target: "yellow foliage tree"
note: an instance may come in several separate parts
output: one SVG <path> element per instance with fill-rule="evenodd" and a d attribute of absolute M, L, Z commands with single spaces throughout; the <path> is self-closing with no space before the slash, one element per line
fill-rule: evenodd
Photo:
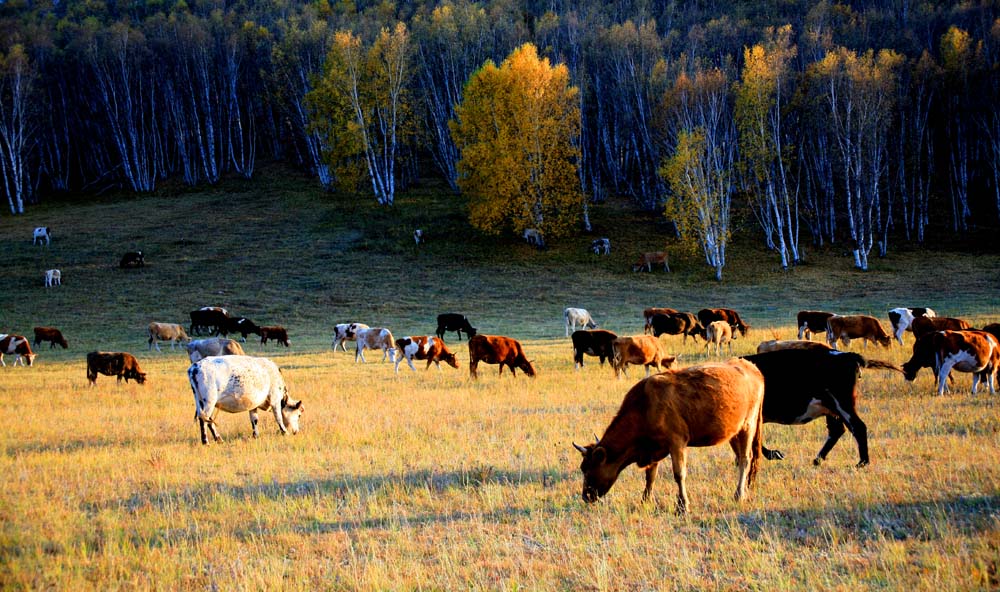
<path fill-rule="evenodd" d="M 466 83 L 462 104 L 456 107 L 456 118 L 450 122 L 452 136 L 461 153 L 458 165 L 458 184 L 461 191 L 470 196 L 470 223 L 490 235 L 535 228 L 552 237 L 566 236 L 581 219 L 583 200 L 578 171 L 579 161 L 580 108 L 577 88 L 569 84 L 569 72 L 565 65 L 550 66 L 549 60 L 540 58 L 534 45 L 526 44 L 518 48 L 498 67 L 489 60 Z"/>

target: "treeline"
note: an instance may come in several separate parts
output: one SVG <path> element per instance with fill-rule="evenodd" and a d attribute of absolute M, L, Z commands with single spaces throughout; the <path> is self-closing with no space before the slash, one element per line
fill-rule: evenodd
<path fill-rule="evenodd" d="M 460 155 L 450 127 L 467 81 L 488 60 L 498 63 L 527 41 L 552 62 L 567 65 L 579 105 L 577 176 L 587 203 L 601 203 L 609 193 L 631 196 L 641 208 L 666 208 L 721 275 L 732 200 L 752 214 L 768 243 L 788 266 L 800 258 L 800 241 L 849 243 L 858 266 L 866 269 L 869 250 L 884 254 L 892 239 L 924 241 L 930 228 L 961 236 L 976 226 L 1000 226 L 1000 11 L 996 3 L 887 0 L 847 4 L 824 0 L 750 1 L 538 1 L 522 0 L 403 2 L 248 0 L 231 2 L 192 0 L 19 2 L 0 3 L 0 176 L 11 213 L 51 192 L 99 192 L 115 186 L 145 193 L 173 175 L 190 184 L 215 183 L 226 173 L 252 177 L 259 158 L 292 162 L 313 174 L 321 184 L 373 192 L 385 204 L 429 163 L 457 191 Z"/>

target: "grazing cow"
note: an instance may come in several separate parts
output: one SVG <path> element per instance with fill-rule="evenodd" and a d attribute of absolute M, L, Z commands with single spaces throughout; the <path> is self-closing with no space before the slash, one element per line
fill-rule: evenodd
<path fill-rule="evenodd" d="M 804 310 L 797 313 L 798 340 L 810 340 L 813 333 L 826 333 L 827 321 L 834 313 L 819 311 Z"/>
<path fill-rule="evenodd" d="M 599 326 L 593 320 L 591 315 L 586 309 L 569 307 L 564 309 L 564 317 L 566 333 L 565 337 L 569 337 L 571 329 L 576 332 L 576 326 L 579 325 L 581 329 L 595 329 Z"/>
<path fill-rule="evenodd" d="M 395 344 L 394 339 L 389 329 L 383 328 L 376 327 L 372 328 L 359 329 L 356 333 L 356 350 L 355 363 L 360 359 L 363 363 L 367 363 L 362 353 L 364 349 L 378 350 L 382 350 L 384 353 L 382 361 L 384 362 L 388 356 L 391 362 L 395 362 L 397 352 L 395 348 Z"/>
<path fill-rule="evenodd" d="M 983 331 L 991 334 L 999 340 L 1000 340 L 1000 323 L 992 323 L 988 324 L 981 329 Z"/>
<path fill-rule="evenodd" d="M 705 329 L 697 319 L 694 314 L 687 312 L 679 312 L 671 314 L 656 314 L 652 316 L 651 323 L 652 333 L 656 338 L 664 334 L 671 335 L 683 335 L 684 344 L 688 336 L 705 338 Z"/>
<path fill-rule="evenodd" d="M 61 271 L 58 269 L 49 269 L 44 272 L 44 286 L 49 287 L 61 285 Z"/>
<path fill-rule="evenodd" d="M 246 355 L 244 350 L 238 341 L 226 338 L 209 338 L 190 341 L 186 346 L 189 357 L 192 363 L 198 362 L 201 359 L 214 356 L 231 355 Z"/>
<path fill-rule="evenodd" d="M 442 338 L 423 336 L 409 336 L 395 340 L 396 347 L 398 354 L 395 361 L 395 371 L 398 375 L 399 364 L 405 359 L 411 369 L 415 371 L 412 361 L 414 359 L 427 361 L 426 371 L 433 362 L 440 371 L 440 362 L 443 361 L 455 368 L 459 367 L 455 354 L 447 349 Z"/>
<path fill-rule="evenodd" d="M 865 315 L 832 315 L 827 322 L 827 340 L 833 349 L 837 349 L 838 340 L 842 342 L 846 347 L 850 346 L 851 339 L 863 339 L 866 350 L 869 341 L 877 343 L 887 348 L 891 345 L 891 337 L 885 330 L 877 318 Z"/>
<path fill-rule="evenodd" d="M 425 242 L 425 238 L 423 230 L 418 228 L 414 230 L 413 235 L 414 240 L 416 245 L 420 245 L 420 244 Z"/>
<path fill-rule="evenodd" d="M 911 329 L 911 324 L 916 318 L 925 317 L 935 317 L 936 313 L 932 309 L 924 307 L 914 307 L 910 308 L 902 307 L 888 310 L 888 316 L 892 324 L 894 337 L 898 340 L 899 344 L 903 346 L 903 341 L 902 337 L 904 332 Z"/>
<path fill-rule="evenodd" d="M 742 501 L 748 487 L 753 485 L 762 451 L 762 407 L 765 403 L 765 379 L 754 365 L 744 360 L 733 359 L 726 362 L 712 363 L 668 371 L 640 381 L 627 392 L 618 412 L 599 441 L 585 447 L 573 445 L 584 456 L 580 467 L 584 477 L 582 499 L 590 504 L 607 493 L 623 469 L 634 463 L 645 472 L 644 502 L 650 498 L 659 462 L 670 455 L 674 477 L 678 486 L 677 513 L 687 512 L 689 501 L 686 490 L 686 449 L 729 443 L 736 455 L 738 476 L 735 500 Z"/>
<path fill-rule="evenodd" d="M 272 411 L 282 435 L 298 433 L 300 417 L 303 411 L 302 401 L 295 401 L 290 398 L 278 366 L 268 359 L 243 356 L 207 357 L 193 364 L 188 369 L 189 380 L 195 400 L 196 411 L 195 416 L 199 422 L 202 444 L 208 444 L 206 424 L 217 443 L 222 441 L 215 427 L 218 410 L 232 413 L 249 412 L 254 439 L 258 437 L 258 422 L 257 411 Z"/>
<path fill-rule="evenodd" d="M 591 249 L 594 254 L 598 254 L 610 255 L 611 245 L 610 239 L 606 238 L 602 238 L 596 239 L 591 242 Z"/>
<path fill-rule="evenodd" d="M 143 252 L 139 251 L 132 252 L 127 252 L 120 258 L 119 267 L 123 269 L 130 268 L 139 268 L 144 267 L 145 264 Z"/>
<path fill-rule="evenodd" d="M 969 330 L 965 331 L 942 331 L 924 334 L 915 341 L 912 358 L 902 365 L 904 376 L 908 381 L 914 381 L 920 368 L 929 367 L 935 371 L 938 395 L 942 395 L 946 387 L 945 381 L 952 369 L 962 372 L 973 373 L 972 393 L 976 394 L 979 380 L 985 380 L 989 388 L 991 394 L 995 393 L 995 378 L 1000 362 L 1000 343 L 992 334 L 982 331 Z"/>
<path fill-rule="evenodd" d="M 668 254 L 661 251 L 659 252 L 646 252 L 641 254 L 637 262 L 632 265 L 632 272 L 638 272 L 645 268 L 647 272 L 651 273 L 654 265 L 658 266 L 662 265 L 665 272 L 670 272 L 668 261 Z"/>
<path fill-rule="evenodd" d="M 573 345 L 574 357 L 574 367 L 578 369 L 584 366 L 583 354 L 598 357 L 602 366 L 606 360 L 612 360 L 614 354 L 612 344 L 618 335 L 610 331 L 597 329 L 598 330 L 579 330 L 574 332 L 571 337 Z"/>
<path fill-rule="evenodd" d="M 135 357 L 131 354 L 126 352 L 97 352 L 87 353 L 87 377 L 91 386 L 96 386 L 96 380 L 99 373 L 110 376 L 116 376 L 119 384 L 124 377 L 126 384 L 130 378 L 135 380 L 139 384 L 144 384 L 146 380 L 146 373 L 142 372 Z"/>
<path fill-rule="evenodd" d="M 805 350 L 791 349 L 743 356 L 759 368 L 766 380 L 763 413 L 764 422 L 792 425 L 805 424 L 822 415 L 826 417 L 828 437 L 813 462 L 815 466 L 821 464 L 846 430 L 851 432 L 857 442 L 859 453 L 858 469 L 869 464 L 867 428 L 856 411 L 859 394 L 857 382 L 862 368 L 878 368 L 900 371 L 899 367 L 887 362 L 866 359 L 859 354 L 817 349 Z M 764 449 L 764 454 L 770 461 L 785 458 L 781 451 Z"/>
<path fill-rule="evenodd" d="M 240 333 L 243 342 L 246 342 L 247 336 L 251 334 L 261 335 L 261 328 L 252 321 L 244 317 L 228 317 L 225 321 L 224 325 L 220 328 L 220 332 L 224 335 Z"/>
<path fill-rule="evenodd" d="M 43 241 L 46 246 L 50 245 L 51 235 L 52 237 L 50 227 L 35 227 L 33 231 L 33 245 L 41 243 Z"/>
<path fill-rule="evenodd" d="M 668 354 L 664 351 L 658 338 L 648 335 L 621 337 L 615 339 L 612 343 L 613 356 L 612 364 L 616 377 L 620 378 L 621 374 L 627 375 L 627 368 L 628 364 L 645 366 L 647 378 L 650 373 L 650 367 L 655 366 L 658 372 L 662 369 L 669 369 L 677 358 Z"/>
<path fill-rule="evenodd" d="M 345 353 L 346 351 L 345 341 L 355 341 L 357 331 L 361 329 L 367 329 L 370 327 L 366 324 L 360 323 L 343 323 L 335 325 L 335 330 L 332 342 L 332 349 L 335 351 L 339 345 Z"/>
<path fill-rule="evenodd" d="M 54 348 L 56 344 L 60 345 L 63 349 L 68 349 L 68 343 L 62 334 L 61 331 L 53 327 L 34 327 L 34 339 L 33 344 L 37 349 L 42 341 L 46 341 L 50 342 L 50 349 Z"/>
<path fill-rule="evenodd" d="M 501 376 L 505 365 L 509 367 L 512 375 L 516 376 L 516 368 L 520 368 L 526 375 L 534 377 L 536 372 L 532 362 L 527 359 L 521 344 L 516 340 L 508 337 L 479 334 L 470 338 L 468 343 L 470 355 L 470 375 L 472 379 L 478 379 L 477 367 L 480 361 L 489 364 L 499 364 L 499 376 Z"/>
<path fill-rule="evenodd" d="M 657 314 L 669 315 L 678 313 L 677 309 L 669 308 L 650 307 L 643 310 L 644 328 L 644 334 L 650 334 L 652 327 L 652 317 Z"/>
<path fill-rule="evenodd" d="M 286 347 L 290 347 L 290 343 L 286 329 L 281 326 L 263 326 L 259 328 L 259 333 L 261 338 L 260 342 L 263 346 L 270 340 L 276 341 L 277 343 Z"/>
<path fill-rule="evenodd" d="M 11 334 L 0 334 L 0 366 L 7 366 L 3 360 L 4 355 L 15 355 L 13 366 L 17 366 L 19 362 L 24 367 L 26 359 L 28 368 L 33 365 L 33 361 L 36 356 L 31 350 L 28 340 L 23 336 Z"/>
<path fill-rule="evenodd" d="M 731 327 L 734 340 L 737 332 L 744 337 L 748 335 L 751 325 L 743 320 L 736 310 L 725 308 L 707 308 L 699 310 L 697 316 L 702 325 L 707 328 L 710 323 L 719 320 L 726 321 Z"/>
<path fill-rule="evenodd" d="M 916 317 L 911 324 L 910 329 L 917 340 L 924 335 L 932 332 L 949 330 L 954 331 L 961 331 L 968 330 L 973 328 L 971 324 L 963 319 L 947 317 Z"/>
<path fill-rule="evenodd" d="M 733 330 L 729 323 L 720 320 L 710 323 L 706 328 L 706 343 L 703 349 L 707 350 L 713 343 L 716 347 L 717 355 L 721 356 L 721 348 L 723 344 L 728 344 L 729 350 L 729 354 L 732 355 Z"/>
<path fill-rule="evenodd" d="M 797 350 L 810 350 L 831 351 L 831 347 L 825 343 L 821 342 L 814 342 L 806 340 L 768 340 L 760 343 L 757 347 L 757 354 L 769 352 L 792 349 Z"/>
<path fill-rule="evenodd" d="M 528 244 L 535 247 L 540 250 L 545 249 L 546 247 L 543 235 L 539 229 L 529 228 L 523 231 L 523 238 Z"/>
<path fill-rule="evenodd" d="M 462 331 L 466 332 L 467 338 L 471 338 L 477 334 L 477 329 L 471 326 L 467 318 L 463 315 L 455 313 L 445 313 L 437 315 L 437 328 L 435 332 L 436 336 L 443 339 L 445 331 L 456 331 L 458 335 L 458 340 L 462 341 Z"/>
<path fill-rule="evenodd" d="M 203 330 L 209 332 L 213 336 L 221 334 L 228 334 L 228 323 L 230 318 L 230 314 L 225 308 L 219 307 L 204 307 L 190 312 L 191 324 L 188 331 L 192 335 L 202 335 Z"/>
<path fill-rule="evenodd" d="M 161 350 L 158 344 L 161 341 L 169 341 L 173 350 L 178 341 L 190 341 L 191 339 L 186 333 L 181 325 L 173 323 L 150 322 L 147 327 L 148 341 L 148 349 L 152 349 L 155 346 L 158 352 Z"/>

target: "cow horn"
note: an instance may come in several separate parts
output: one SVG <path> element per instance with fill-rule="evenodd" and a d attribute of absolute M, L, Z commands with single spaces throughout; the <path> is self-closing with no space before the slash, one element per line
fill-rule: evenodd
<path fill-rule="evenodd" d="M 573 445 L 575 449 L 576 449 L 582 454 L 586 455 L 588 450 L 584 447 L 579 445 L 574 442 L 573 441 Z"/>
<path fill-rule="evenodd" d="M 599 444 L 600 441 L 596 434 L 594 432 L 595 444 Z"/>

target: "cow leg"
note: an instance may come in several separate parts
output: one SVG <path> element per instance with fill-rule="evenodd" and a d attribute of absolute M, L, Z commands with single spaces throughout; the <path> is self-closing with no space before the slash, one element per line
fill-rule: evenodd
<path fill-rule="evenodd" d="M 672 461 L 673 472 L 675 481 L 678 487 L 678 492 L 676 512 L 679 516 L 687 513 L 688 500 L 685 483 L 686 477 L 686 450 L 682 446 L 677 449 L 671 450 L 670 454 Z"/>
<path fill-rule="evenodd" d="M 411 370 L 415 372 L 416 370 L 412 362 L 411 358 L 407 357 L 405 358 Z M 396 364 L 398 369 L 399 360 L 397 360 Z M 428 360 L 428 369 L 430 364 L 430 360 Z"/>
<path fill-rule="evenodd" d="M 208 427 L 211 432 L 213 437 L 216 442 L 221 443 L 223 440 L 219 434 L 216 427 L 214 419 L 214 413 L 212 420 L 208 422 Z"/>
<path fill-rule="evenodd" d="M 255 409 L 249 411 L 249 416 L 252 428 L 252 437 L 256 439 L 259 435 L 258 428 L 258 417 L 257 410 Z"/>
<path fill-rule="evenodd" d="M 207 445 L 208 441 L 206 427 L 207 422 L 199 418 L 201 441 L 203 445 Z"/>
<path fill-rule="evenodd" d="M 478 360 L 474 359 L 470 359 L 470 376 L 473 380 L 478 378 L 477 371 L 478 364 Z"/>
<path fill-rule="evenodd" d="M 275 418 L 280 431 L 281 431 L 282 435 L 287 435 L 287 430 L 284 424 L 282 415 L 281 410 L 281 404 L 279 401 L 276 405 L 274 404 L 271 405 L 271 409 Z"/>
<path fill-rule="evenodd" d="M 745 498 L 749 473 L 751 450 L 751 431 L 745 428 L 729 441 L 736 458 L 737 471 L 738 475 L 737 486 L 734 496 L 735 501 L 740 501 Z"/>
<path fill-rule="evenodd" d="M 828 437 L 818 454 L 814 459 L 813 464 L 819 466 L 826 458 L 828 454 L 846 431 L 844 422 L 840 418 L 827 415 L 826 420 L 828 431 Z"/>
<path fill-rule="evenodd" d="M 784 455 L 781 451 L 774 449 L 769 449 L 766 447 L 762 447 L 762 454 L 768 461 L 775 460 L 782 460 L 786 457 Z"/>
<path fill-rule="evenodd" d="M 650 500 L 654 482 L 656 478 L 658 466 L 658 462 L 653 462 L 645 467 L 645 488 L 642 497 L 642 501 L 645 502 Z"/>
<path fill-rule="evenodd" d="M 356 350 L 356 354 L 355 361 L 357 364 L 358 359 L 361 359 L 362 363 L 367 363 L 363 355 L 363 351 L 364 347 L 359 341 Z"/>

